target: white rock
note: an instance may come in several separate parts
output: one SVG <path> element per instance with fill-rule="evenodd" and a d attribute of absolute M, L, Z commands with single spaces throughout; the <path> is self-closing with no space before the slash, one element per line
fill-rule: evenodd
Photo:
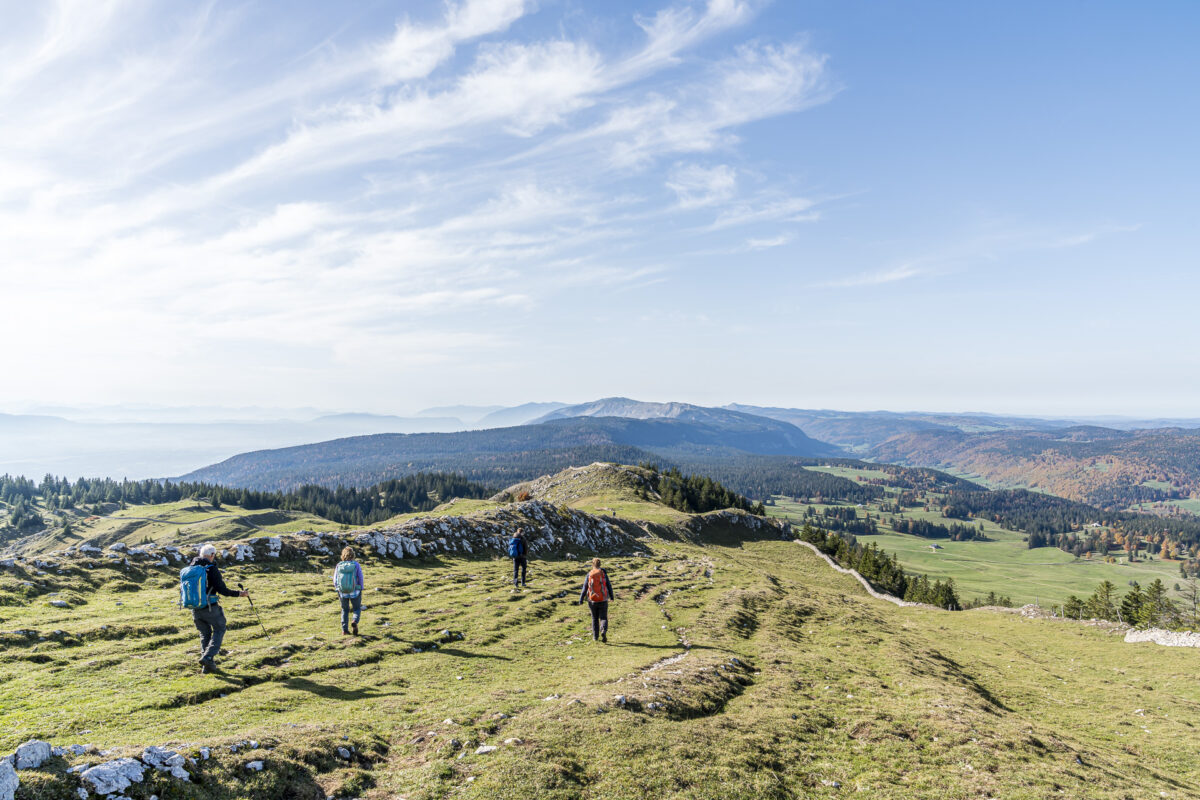
<path fill-rule="evenodd" d="M 210 748 L 206 747 L 202 747 L 199 751 L 202 760 L 208 760 L 211 753 Z"/>
<path fill-rule="evenodd" d="M 133 783 L 142 781 L 145 768 L 140 761 L 130 758 L 122 758 L 97 765 L 83 772 L 80 779 L 91 784 L 96 793 L 104 795 L 110 794 L 127 789 Z"/>
<path fill-rule="evenodd" d="M 477 747 L 475 751 L 477 755 L 487 754 L 492 752 L 499 748 L 495 746 L 491 745 L 482 745 Z"/>
<path fill-rule="evenodd" d="M 504 744 L 508 746 L 520 745 L 524 742 L 519 738 L 509 738 L 504 741 Z"/>
<path fill-rule="evenodd" d="M 13 800 L 16 791 L 19 785 L 19 779 L 12 765 L 6 761 L 0 761 L 0 800 Z"/>
<path fill-rule="evenodd" d="M 245 763 L 245 769 L 252 771 L 261 772 L 263 768 L 264 764 L 262 760 L 256 760 Z"/>
<path fill-rule="evenodd" d="M 186 761 L 184 756 L 172 750 L 156 746 L 150 746 L 144 750 L 141 757 L 142 761 L 160 771 L 169 772 L 173 777 L 185 781 L 190 781 L 190 776 L 184 768 Z"/>
<path fill-rule="evenodd" d="M 59 608 L 68 608 L 71 606 L 68 602 L 60 600 L 53 600 L 48 603 L 52 606 Z"/>
<path fill-rule="evenodd" d="M 87 790 L 82 787 L 77 787 L 77 793 L 80 799 L 81 800 L 88 800 L 89 794 Z"/>
<path fill-rule="evenodd" d="M 51 746 L 48 742 L 37 740 L 30 740 L 18 746 L 15 756 L 15 766 L 17 770 L 28 769 L 35 769 L 51 758 L 52 752 Z"/>

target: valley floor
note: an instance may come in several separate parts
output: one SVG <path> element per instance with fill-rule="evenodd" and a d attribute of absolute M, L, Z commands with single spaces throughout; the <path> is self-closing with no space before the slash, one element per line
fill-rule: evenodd
<path fill-rule="evenodd" d="M 654 542 L 649 556 L 608 561 L 615 592 L 609 645 L 591 643 L 584 609 L 575 605 L 585 568 L 581 561 L 533 561 L 527 590 L 511 593 L 507 560 L 451 558 L 364 562 L 367 588 L 361 638 L 341 636 L 329 561 L 226 565 L 226 579 L 252 588 L 269 640 L 244 600 L 224 600 L 231 627 L 221 674 L 198 675 L 196 635 L 188 613 L 176 610 L 176 570 L 96 563 L 93 569 L 33 578 L 0 572 L 0 754 L 33 737 L 132 752 L 152 744 L 215 748 L 196 781 L 174 787 L 178 797 L 551 798 L 791 798 L 858 795 L 875 798 L 1123 798 L 1200 796 L 1200 687 L 1195 680 L 1200 652 L 1130 644 L 1090 626 L 988 613 L 899 608 L 869 598 L 852 578 L 834 573 L 810 551 L 792 542 L 762 541 L 730 547 Z M 21 797 L 72 797 L 65 768 L 98 759 L 72 756 L 22 775 Z M 232 755 L 224 745 L 250 739 L 260 746 Z M 251 758 L 265 761 L 261 774 L 240 769 Z M 354 744 L 350 760 L 327 755 Z"/>

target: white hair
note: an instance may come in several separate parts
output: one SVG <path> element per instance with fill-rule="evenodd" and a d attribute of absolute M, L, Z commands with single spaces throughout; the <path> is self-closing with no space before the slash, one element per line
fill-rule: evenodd
<path fill-rule="evenodd" d="M 199 553 L 200 557 L 206 559 L 215 556 L 216 552 L 215 546 L 211 544 L 205 544 L 200 549 Z"/>

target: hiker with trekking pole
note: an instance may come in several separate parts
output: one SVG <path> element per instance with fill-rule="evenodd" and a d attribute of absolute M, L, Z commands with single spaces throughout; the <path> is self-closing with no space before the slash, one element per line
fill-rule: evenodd
<path fill-rule="evenodd" d="M 582 604 L 586 598 L 591 612 L 593 641 L 607 642 L 608 618 L 607 614 L 609 601 L 615 600 L 612 589 L 611 583 L 605 570 L 601 568 L 601 562 L 600 558 L 593 558 L 592 569 L 588 574 L 584 582 L 577 604 Z"/>
<path fill-rule="evenodd" d="M 194 623 L 201 636 L 200 658 L 199 663 L 204 674 L 216 670 L 215 658 L 219 654 L 227 626 L 223 610 L 219 603 L 220 596 L 249 598 L 249 591 L 242 589 L 234 591 L 227 587 L 216 564 L 216 548 L 211 544 L 205 544 L 200 550 L 199 554 L 180 574 L 181 606 L 192 610 Z"/>
<path fill-rule="evenodd" d="M 362 607 L 362 594 L 364 583 L 362 568 L 355 558 L 354 550 L 347 546 L 341 552 L 341 560 L 334 570 L 333 583 L 338 592 L 341 608 L 341 624 L 343 635 L 350 635 L 351 631 L 348 625 L 351 611 L 353 611 L 352 631 L 356 637 L 359 633 L 358 628 Z"/>
<path fill-rule="evenodd" d="M 508 544 L 508 553 L 513 562 L 513 586 L 518 587 L 518 573 L 520 578 L 519 586 L 523 587 L 526 583 L 527 561 L 527 544 L 523 535 L 523 528 L 518 527 Z"/>

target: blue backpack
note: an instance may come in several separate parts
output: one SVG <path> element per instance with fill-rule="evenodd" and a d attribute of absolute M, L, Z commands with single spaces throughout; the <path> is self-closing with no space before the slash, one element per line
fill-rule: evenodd
<path fill-rule="evenodd" d="M 524 555 L 524 540 L 515 536 L 509 541 L 508 548 L 508 553 L 510 558 L 517 558 Z"/>
<path fill-rule="evenodd" d="M 181 596 L 180 603 L 183 608 L 194 609 L 203 608 L 211 605 L 212 599 L 209 594 L 207 578 L 207 567 L 200 565 L 192 565 L 182 569 L 180 573 L 180 588 Z"/>

